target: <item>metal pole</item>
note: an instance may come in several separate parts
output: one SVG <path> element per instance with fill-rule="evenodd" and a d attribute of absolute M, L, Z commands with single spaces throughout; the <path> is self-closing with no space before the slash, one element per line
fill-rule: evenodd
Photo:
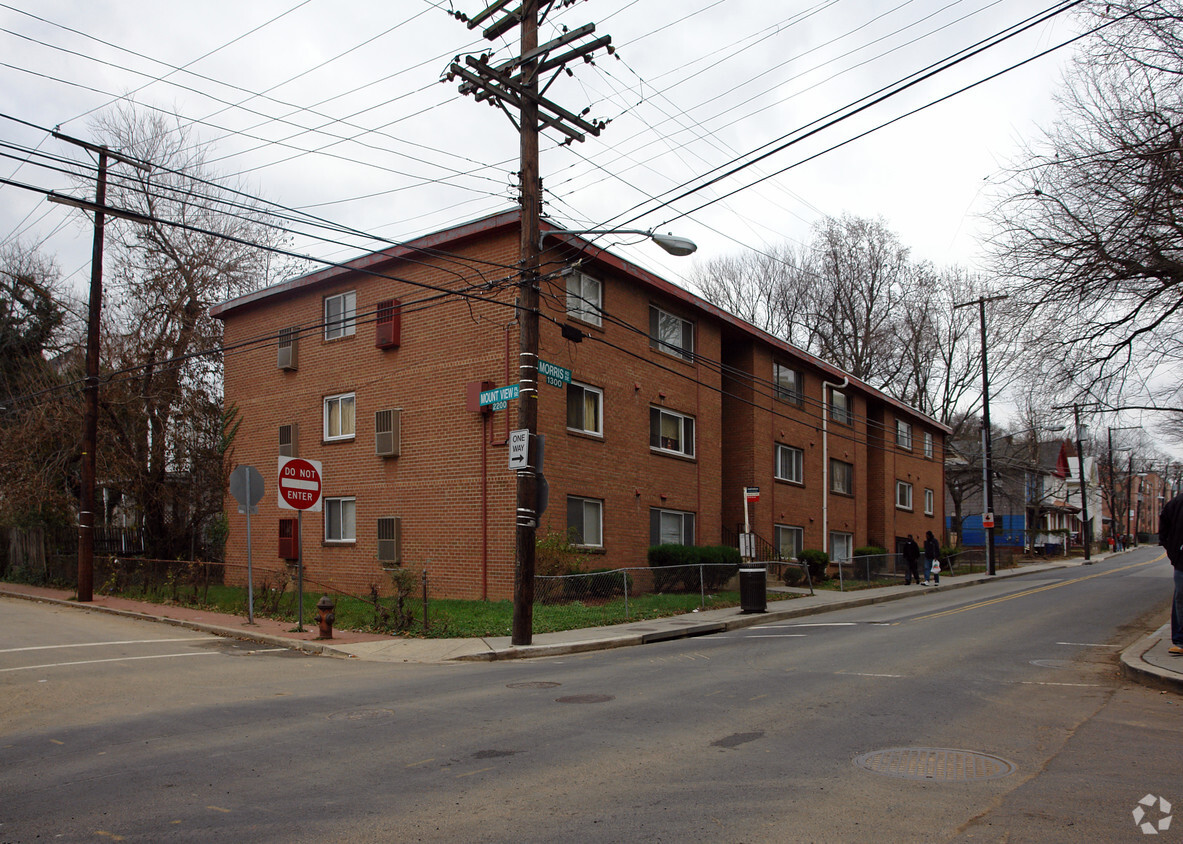
<path fill-rule="evenodd" d="M 297 632 L 304 632 L 303 623 L 303 586 L 302 577 L 303 573 L 302 554 L 302 518 L 303 510 L 298 510 L 297 523 L 297 546 L 298 550 L 297 557 L 297 587 L 298 619 Z"/>
<path fill-rule="evenodd" d="M 983 387 L 983 440 L 985 481 L 984 485 L 985 511 L 993 520 L 994 510 L 991 429 L 989 406 L 989 384 L 987 358 L 987 345 L 985 315 L 986 298 L 978 298 L 979 307 L 981 342 Z M 996 575 L 995 549 L 995 540 L 994 527 L 986 527 L 987 576 Z"/>
<path fill-rule="evenodd" d="M 82 485 L 78 524 L 79 533 L 77 598 L 79 602 L 91 602 L 93 598 L 94 515 L 96 496 L 96 468 L 98 401 L 98 382 L 100 343 L 100 321 L 102 298 L 102 273 L 105 215 L 101 209 L 105 204 L 107 161 L 106 147 L 99 147 L 98 169 L 87 331 L 83 416 L 81 481 Z"/>
<path fill-rule="evenodd" d="M 245 486 L 247 555 L 248 579 L 248 624 L 254 624 L 253 615 L 253 586 L 252 563 L 251 514 L 251 495 L 250 474 L 249 470 L 246 474 Z"/>
<path fill-rule="evenodd" d="M 519 303 L 520 330 L 518 427 L 529 431 L 528 465 L 517 472 L 516 552 L 512 645 L 531 645 L 537 518 L 537 479 L 532 446 L 537 433 L 537 369 L 539 345 L 539 300 L 538 277 L 540 234 L 541 185 L 538 136 L 538 107 L 535 98 L 527 96 L 521 101 L 520 120 L 521 237 L 520 241 L 521 279 Z M 538 46 L 537 0 L 524 0 L 521 7 L 521 56 L 527 56 Z M 529 92 L 538 93 L 537 60 L 529 60 L 523 64 L 520 74 Z"/>
<path fill-rule="evenodd" d="M 1078 454 L 1078 465 L 1080 476 L 1079 484 L 1082 502 L 1082 515 L 1081 534 L 1084 551 L 1085 566 L 1091 564 L 1090 548 L 1091 544 L 1091 525 L 1088 510 L 1085 462 L 1081 437 L 1081 430 L 1079 414 L 1079 405 L 1073 405 L 1076 430 L 1076 447 Z"/>

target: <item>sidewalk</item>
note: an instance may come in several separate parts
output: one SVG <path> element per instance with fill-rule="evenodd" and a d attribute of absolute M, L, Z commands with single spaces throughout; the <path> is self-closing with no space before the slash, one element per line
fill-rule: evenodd
<path fill-rule="evenodd" d="M 332 640 L 319 640 L 315 617 L 305 619 L 303 632 L 294 632 L 294 623 L 257 617 L 251 626 L 240 616 L 104 596 L 84 605 L 71 599 L 72 591 L 0 582 L 0 597 L 21 598 L 167 623 L 214 634 L 325 655 L 395 663 L 439 663 L 457 660 L 484 661 L 570 654 L 705 635 L 850 608 L 916 597 L 935 591 L 944 591 L 1080 565 L 1081 561 L 1069 560 L 1000 570 L 993 579 L 984 574 L 943 575 L 940 587 L 894 586 L 851 592 L 816 590 L 812 597 L 807 590 L 772 586 L 766 613 L 745 614 L 735 607 L 603 627 L 535 634 L 531 646 L 514 647 L 509 637 L 461 639 L 424 639 L 334 630 Z M 1169 631 L 1165 625 L 1125 650 L 1121 656 L 1123 671 L 1129 678 L 1183 692 L 1183 658 L 1168 655 Z M 772 599 L 778 593 L 787 595 L 785 600 Z"/>

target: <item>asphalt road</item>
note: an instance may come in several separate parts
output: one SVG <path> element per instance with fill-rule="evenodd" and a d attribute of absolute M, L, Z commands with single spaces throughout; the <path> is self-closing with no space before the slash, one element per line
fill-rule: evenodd
<path fill-rule="evenodd" d="M 1183 807 L 1183 710 L 1178 697 L 1129 685 L 1117 673 L 1116 652 L 1164 620 L 1172 575 L 1156 549 L 1148 547 L 1098 564 L 878 605 L 689 640 L 558 658 L 436 666 L 366 663 L 274 651 L 153 624 L 8 600 L 0 601 L 5 641 L 0 657 L 0 841 L 449 841 L 527 842 L 718 841 L 1141 841 L 1131 812 L 1148 793 Z M 1153 840 L 1183 840 L 1183 820 Z M 903 778 L 858 766 L 863 757 L 873 768 L 894 765 Z M 1158 803 L 1145 818 L 1162 820 Z"/>

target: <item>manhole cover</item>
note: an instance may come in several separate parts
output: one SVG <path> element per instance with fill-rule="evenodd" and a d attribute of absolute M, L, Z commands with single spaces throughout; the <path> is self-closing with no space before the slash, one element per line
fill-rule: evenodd
<path fill-rule="evenodd" d="M 1030 664 L 1041 667 L 1056 668 L 1061 669 L 1074 667 L 1072 661 L 1063 659 L 1038 659 L 1036 660 L 1031 660 Z"/>
<path fill-rule="evenodd" d="M 543 689 L 557 687 L 561 685 L 559 682 L 540 681 L 526 681 L 507 684 L 507 688 L 516 689 Z"/>
<path fill-rule="evenodd" d="M 596 694 L 584 694 L 580 695 L 565 696 L 556 699 L 556 702 L 563 703 L 576 703 L 580 704 L 608 702 L 614 699 L 612 695 Z"/>
<path fill-rule="evenodd" d="M 953 782 L 999 778 L 1012 774 L 1017 767 L 1012 763 L 993 755 L 954 749 L 930 748 L 895 748 L 871 752 L 855 758 L 854 763 L 859 767 L 871 772 L 899 778 Z"/>
<path fill-rule="evenodd" d="M 394 716 L 394 711 L 387 709 L 368 709 L 366 710 L 354 710 L 343 712 L 335 713 L 328 716 L 330 720 L 368 721 L 386 719 Z"/>

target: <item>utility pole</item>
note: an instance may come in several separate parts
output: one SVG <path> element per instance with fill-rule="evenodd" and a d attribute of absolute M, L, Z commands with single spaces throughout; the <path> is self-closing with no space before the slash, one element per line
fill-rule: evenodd
<path fill-rule="evenodd" d="M 1088 510 L 1087 487 L 1085 465 L 1085 459 L 1082 445 L 1081 428 L 1078 404 L 1073 404 L 1076 431 L 1076 447 L 1078 454 L 1078 466 L 1080 474 L 1080 489 L 1082 501 L 1082 542 L 1084 546 L 1084 555 L 1085 565 L 1091 565 L 1091 544 L 1092 536 L 1091 523 Z"/>
<path fill-rule="evenodd" d="M 518 128 L 520 139 L 520 207 L 519 362 L 518 427 L 528 432 L 527 464 L 517 471 L 516 502 L 514 606 L 511 641 L 516 646 L 531 645 L 538 501 L 537 372 L 539 345 L 539 275 L 542 192 L 539 155 L 540 125 L 565 133 L 568 142 L 584 140 L 585 132 L 597 136 L 605 124 L 586 121 L 540 95 L 539 76 L 553 70 L 556 77 L 565 72 L 565 63 L 578 57 L 590 61 L 590 55 L 603 46 L 611 52 L 610 37 L 605 36 L 571 47 L 595 31 L 593 23 L 563 32 L 559 37 L 539 46 L 537 30 L 557 0 L 524 0 L 519 8 L 506 12 L 483 31 L 486 38 L 493 41 L 518 26 L 520 30 L 520 55 L 496 66 L 489 64 L 489 56 L 466 56 L 463 66 L 458 60 L 451 63 L 446 79 L 461 78 L 460 92 L 502 108 Z M 502 13 L 512 0 L 495 0 L 483 11 L 465 22 L 470 30 Z M 551 53 L 563 47 L 563 53 L 552 57 Z M 517 109 L 516 120 L 509 108 Z"/>
<path fill-rule="evenodd" d="M 81 490 L 78 519 L 79 540 L 77 601 L 93 602 L 94 527 L 96 502 L 98 394 L 99 388 L 100 323 L 102 300 L 103 258 L 108 158 L 146 170 L 146 166 L 112 152 L 105 146 L 93 144 L 53 131 L 54 137 L 83 148 L 98 155 L 93 242 L 86 345 L 82 440 Z"/>
<path fill-rule="evenodd" d="M 976 303 L 979 307 L 982 369 L 983 422 L 982 431 L 983 453 L 983 492 L 984 502 L 983 525 L 985 530 L 986 548 L 987 576 L 996 576 L 993 489 L 992 444 L 989 403 L 989 383 L 987 359 L 987 342 L 985 308 L 987 302 L 1007 299 L 1006 294 L 990 297 L 981 297 L 972 301 L 954 305 L 954 309 L 966 307 Z"/>

